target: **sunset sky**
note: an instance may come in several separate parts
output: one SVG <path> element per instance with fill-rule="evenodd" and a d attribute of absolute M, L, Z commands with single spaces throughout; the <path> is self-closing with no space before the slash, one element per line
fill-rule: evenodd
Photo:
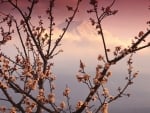
<path fill-rule="evenodd" d="M 66 84 L 70 84 L 69 86 L 75 91 L 71 91 L 76 94 L 73 98 L 75 97 L 79 98 L 78 92 L 75 90 L 81 90 L 80 86 L 81 87 L 75 79 L 75 76 L 79 68 L 79 62 L 81 58 L 85 63 L 87 72 L 94 76 L 95 72 L 95 68 L 97 64 L 97 56 L 104 53 L 102 44 L 101 37 L 97 35 L 95 28 L 91 26 L 89 19 L 92 16 L 85 11 L 91 7 L 88 2 L 90 0 L 83 0 L 79 8 L 79 11 L 69 29 L 65 35 L 64 39 L 61 44 L 63 45 L 60 48 L 64 50 L 64 52 L 55 57 L 53 62 L 55 63 L 54 69 L 54 73 L 56 74 L 58 80 L 57 83 L 58 91 L 65 87 Z M 144 31 L 145 33 L 148 26 L 146 23 L 150 18 L 150 11 L 148 8 L 150 4 L 150 0 L 116 0 L 116 2 L 112 8 L 118 10 L 118 13 L 105 19 L 102 24 L 105 37 L 106 43 L 111 50 L 116 46 L 128 47 L 128 45 L 130 46 L 132 39 L 137 36 L 140 31 Z M 134 66 L 135 70 L 139 70 L 140 72 L 139 76 L 136 79 L 134 84 L 128 89 L 131 94 L 130 98 L 125 97 L 117 101 L 110 106 L 110 113 L 149 113 L 150 109 L 150 88 L 147 88 L 149 84 L 150 78 L 150 47 L 144 50 L 137 53 L 134 57 Z M 72 14 L 70 11 L 69 13 L 65 7 L 67 3 L 72 6 L 75 6 L 77 0 L 56 0 L 56 3 L 54 13 L 56 21 L 56 26 L 54 36 L 54 38 L 59 36 L 63 27 L 65 26 L 65 18 Z M 127 66 L 126 64 L 127 58 L 118 63 L 117 65 L 112 67 L 113 76 L 110 80 L 109 86 L 110 86 L 112 92 L 117 89 L 118 86 L 122 86 L 125 82 L 125 77 L 127 74 Z M 44 18 L 45 8 L 48 5 L 46 0 L 40 0 L 40 4 L 35 9 L 33 13 L 33 24 L 36 24 L 36 20 L 37 16 L 42 15 Z M 14 43 L 19 46 L 18 38 L 15 38 L 4 47 L 2 47 L 2 51 L 3 51 L 7 54 L 14 54 L 13 47 L 15 50 Z M 5 13 L 11 12 L 17 18 L 21 18 L 17 12 L 13 13 L 13 12 L 7 4 L 3 4 L 5 5 L 0 6 L 0 12 L 7 12 Z M 113 1 L 111 0 L 99 0 L 99 10 L 100 12 L 101 6 L 105 7 Z M 24 9 L 27 7 L 27 3 L 22 0 L 19 5 Z M 86 95 L 86 90 L 82 89 L 84 95 Z M 44 20 L 46 26 L 48 21 Z"/>

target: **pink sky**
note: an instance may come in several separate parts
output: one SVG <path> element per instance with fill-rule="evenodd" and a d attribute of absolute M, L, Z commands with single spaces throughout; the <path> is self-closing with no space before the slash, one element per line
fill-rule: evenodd
<path fill-rule="evenodd" d="M 141 30 L 145 32 L 148 27 L 148 25 L 146 25 L 146 21 L 148 21 L 150 16 L 150 12 L 148 9 L 150 2 L 149 0 L 116 0 L 116 2 L 112 8 L 118 10 L 118 13 L 105 19 L 102 24 L 106 40 L 106 44 L 107 43 L 109 47 L 107 48 L 111 48 L 118 45 L 122 45 L 123 47 L 127 47 L 127 45 L 129 45 L 131 41 Z M 74 49 L 78 50 L 79 54 L 82 53 L 81 49 L 89 51 L 92 50 L 94 54 L 99 54 L 97 50 L 98 50 L 99 46 L 101 43 L 100 37 L 97 35 L 95 29 L 90 25 L 89 21 L 90 15 L 86 13 L 87 9 L 91 8 L 92 7 L 88 4 L 90 0 L 83 0 L 79 8 L 80 11 L 76 16 L 73 23 L 70 27 L 70 30 L 66 33 L 65 38 L 63 42 L 62 48 L 68 52 L 71 53 L 72 48 L 68 47 L 70 46 Z M 65 8 L 66 4 L 73 6 L 75 6 L 77 0 L 56 0 L 55 8 L 54 13 L 56 17 L 56 28 L 55 37 L 58 37 L 61 30 L 65 24 L 64 23 L 66 17 L 72 14 L 66 10 L 68 9 Z M 47 0 L 42 0 L 39 5 L 36 6 L 34 11 L 33 12 L 33 21 L 36 26 L 36 19 L 38 15 L 44 15 L 46 8 L 47 4 L 48 6 Z M 98 10 L 100 11 L 102 5 L 104 7 L 108 5 L 113 1 L 111 0 L 98 0 L 100 9 Z M 0 7 L 0 11 L 12 13 L 10 12 L 13 12 L 7 4 L 5 4 Z M 23 10 L 24 9 L 28 6 L 28 3 L 24 1 L 19 1 L 20 6 Z M 13 13 L 13 14 L 17 19 L 18 17 L 18 12 Z M 146 53 L 144 54 L 148 54 L 149 50 L 147 49 L 143 51 Z M 99 51 L 103 51 L 101 47 Z M 47 21 L 45 21 L 45 26 L 47 23 Z M 43 17 L 46 19 L 45 15 Z M 11 42 L 13 43 L 15 40 Z"/>
<path fill-rule="evenodd" d="M 102 23 L 106 41 L 108 48 L 112 48 L 119 45 L 120 46 L 126 47 L 130 45 L 131 41 L 134 37 L 134 36 L 138 35 L 139 31 L 145 31 L 148 26 L 145 21 L 149 20 L 150 15 L 150 11 L 148 9 L 150 2 L 149 0 L 116 0 L 116 2 L 112 8 L 118 10 L 118 12 L 116 15 L 106 18 Z M 87 9 L 92 8 L 89 4 L 89 0 L 83 0 L 79 8 L 80 11 L 76 16 L 73 23 L 71 25 L 69 30 L 66 34 L 62 43 L 62 44 L 61 48 L 65 51 L 64 53 L 65 57 L 69 55 L 73 55 L 74 57 L 75 53 L 71 51 L 75 49 L 78 53 L 76 57 L 80 57 L 84 58 L 86 53 L 87 53 L 88 56 L 90 54 L 90 58 L 97 57 L 97 56 L 101 51 L 103 54 L 102 50 L 103 48 L 99 46 L 102 45 L 100 36 L 98 36 L 94 28 L 90 25 L 89 18 L 92 16 L 86 13 Z M 59 36 L 64 25 L 65 18 L 70 15 L 72 14 L 66 10 L 66 4 L 73 6 L 75 6 L 77 0 L 56 0 L 56 3 L 54 13 L 56 17 L 56 26 L 54 39 L 55 38 Z M 46 8 L 47 4 L 48 6 L 47 0 L 42 0 L 38 6 L 36 6 L 34 11 L 33 12 L 33 21 L 36 26 L 36 19 L 38 15 L 44 15 Z M 98 0 L 100 9 L 101 9 L 101 6 L 105 7 L 105 6 L 109 5 L 112 1 L 113 0 Z M 12 12 L 7 4 L 5 4 L 0 7 L 1 12 L 2 11 L 7 12 Z M 24 1 L 24 2 L 20 1 L 21 8 L 24 9 L 29 5 Z M 149 49 L 147 49 L 143 51 L 141 55 L 149 55 Z M 18 12 L 15 12 L 14 15 L 17 19 L 18 17 Z M 10 42 L 13 47 L 13 45 L 14 41 L 16 44 L 16 40 L 14 40 Z M 47 21 L 44 21 L 45 25 L 47 24 Z M 46 19 L 45 15 L 43 17 Z M 18 43 L 17 41 L 17 45 L 19 45 Z M 84 50 L 84 54 L 82 54 L 83 52 Z M 92 55 L 89 53 L 93 53 Z"/>

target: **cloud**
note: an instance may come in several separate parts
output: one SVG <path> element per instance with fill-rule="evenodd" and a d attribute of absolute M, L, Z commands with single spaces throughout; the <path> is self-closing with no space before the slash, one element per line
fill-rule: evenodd
<path fill-rule="evenodd" d="M 89 21 L 73 21 L 71 25 L 70 24 L 69 29 L 64 36 L 64 37 L 61 43 L 63 45 L 59 47 L 65 51 L 66 51 L 70 54 L 74 55 L 77 54 L 72 51 L 73 50 L 74 50 L 80 54 L 84 52 L 85 54 L 85 52 L 89 54 L 92 53 L 95 55 L 100 53 L 103 52 L 103 46 L 102 39 L 100 35 L 98 35 L 96 30 L 91 24 Z M 128 47 L 131 43 L 131 41 L 130 39 L 126 39 L 121 37 L 119 37 L 115 34 L 112 33 L 106 29 L 103 30 L 107 47 L 108 48 L 114 50 L 115 46 L 121 46 L 124 48 Z M 56 40 L 62 33 L 62 29 L 65 25 L 65 23 L 60 23 L 62 24 L 57 25 L 55 29 L 54 28 L 53 36 L 53 40 Z M 18 45 L 19 45 L 19 40 L 15 38 L 15 39 L 11 41 L 7 44 L 8 48 L 11 48 L 8 46 L 13 46 L 14 43 Z M 148 49 L 142 52 L 143 53 L 148 54 Z M 49 32 L 48 29 L 47 32 Z"/>
<path fill-rule="evenodd" d="M 72 21 L 70 26 L 69 27 L 67 31 L 70 32 L 72 31 L 82 24 L 82 21 Z M 67 24 L 68 23 L 64 22 L 59 24 L 56 26 L 60 29 L 64 28 Z"/>
<path fill-rule="evenodd" d="M 81 22 L 77 22 L 77 24 L 72 26 L 71 30 L 66 33 L 64 41 L 65 44 L 65 41 L 68 42 L 72 43 L 74 46 L 81 47 L 86 47 L 88 48 L 89 46 L 94 47 L 98 47 L 95 45 L 100 45 L 101 47 L 102 43 L 101 36 L 97 34 L 97 33 L 96 29 L 92 26 L 91 26 L 90 22 L 86 21 Z M 104 34 L 107 46 L 110 48 L 120 45 L 119 46 L 127 47 L 130 43 L 130 40 L 126 40 L 120 37 L 115 36 L 115 35 L 110 32 L 106 30 L 104 30 Z"/>

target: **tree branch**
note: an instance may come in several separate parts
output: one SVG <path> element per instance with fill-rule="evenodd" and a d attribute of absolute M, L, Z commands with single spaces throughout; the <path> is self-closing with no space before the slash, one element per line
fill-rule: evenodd
<path fill-rule="evenodd" d="M 16 28 L 19 36 L 22 47 L 23 47 L 24 53 L 27 59 L 27 57 L 28 57 L 25 46 L 23 42 L 21 34 L 16 21 L 15 19 L 14 21 L 16 25 Z"/>
<path fill-rule="evenodd" d="M 66 32 L 69 27 L 69 26 L 73 20 L 75 16 L 78 11 L 79 5 L 81 1 L 82 0 L 78 0 L 77 4 L 72 16 L 70 17 L 66 27 L 65 27 L 63 32 L 61 36 L 59 37 L 61 38 L 58 38 L 54 46 L 49 54 L 50 59 L 54 51 L 59 44 L 62 39 L 64 36 Z"/>

